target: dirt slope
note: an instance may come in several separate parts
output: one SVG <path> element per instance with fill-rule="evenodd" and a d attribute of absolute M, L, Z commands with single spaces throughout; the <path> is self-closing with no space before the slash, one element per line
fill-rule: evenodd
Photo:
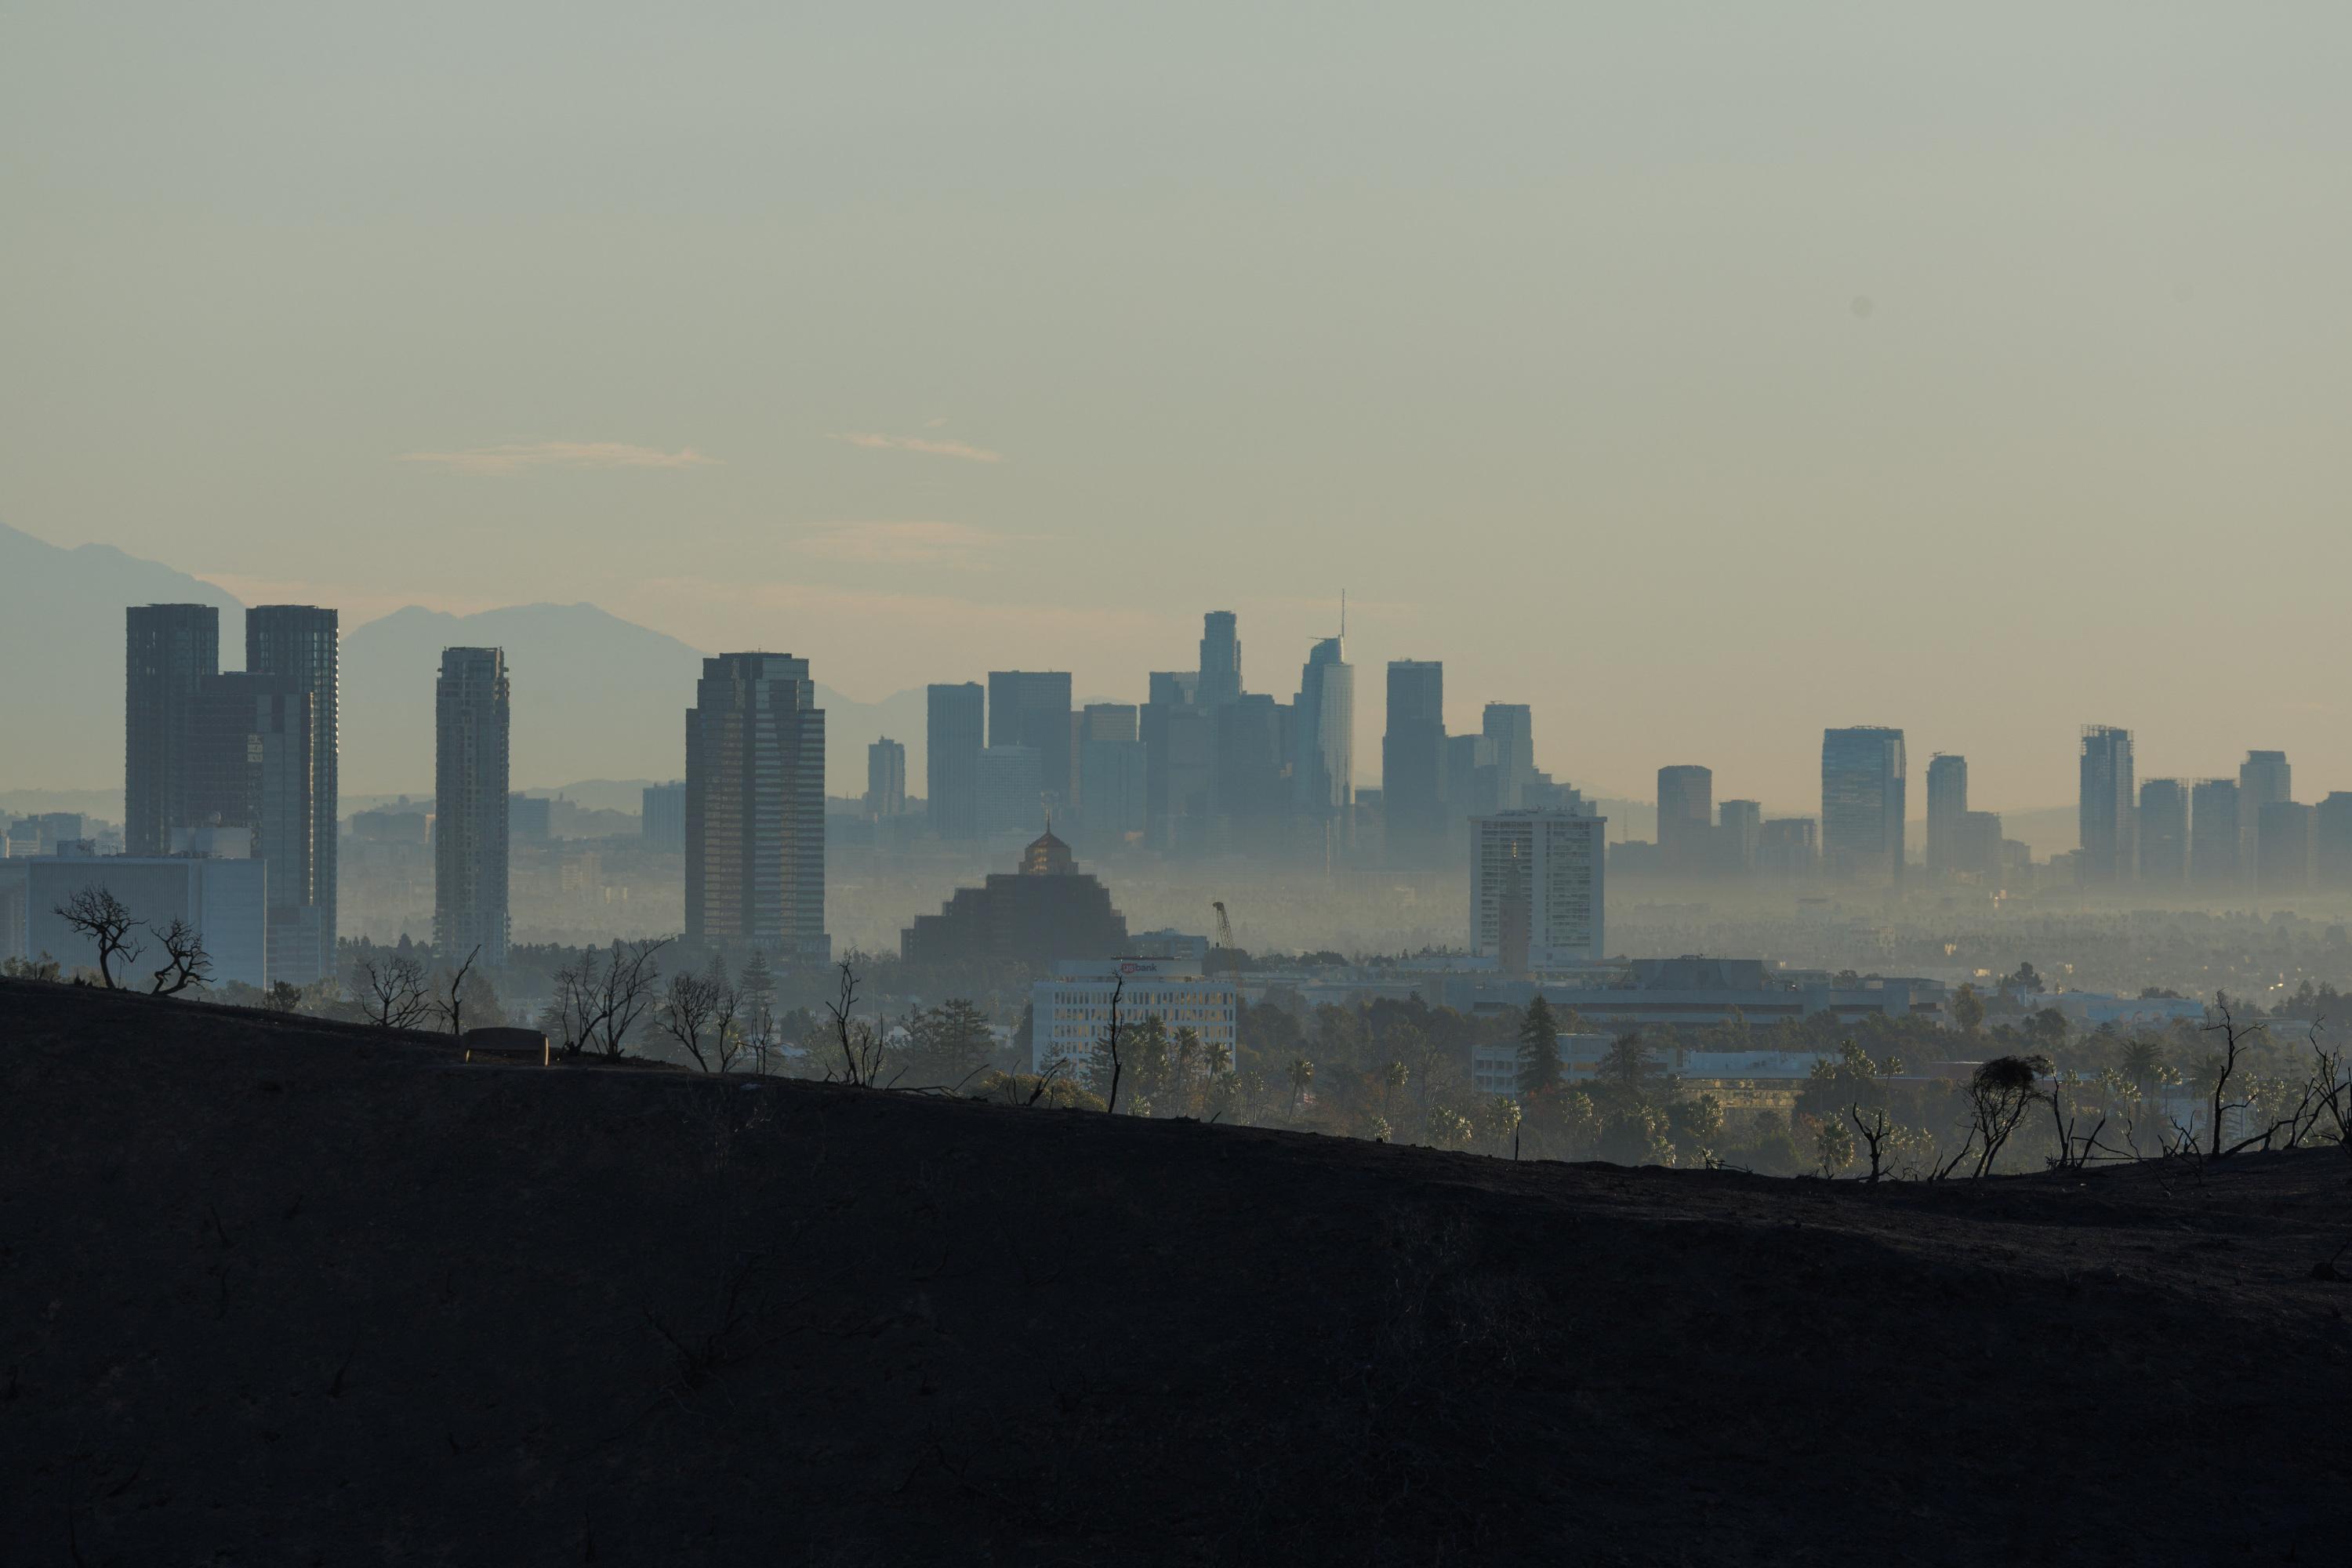
<path fill-rule="evenodd" d="M 1507 1163 L 1292 1135 L 643 1072 L 469 1067 L 379 1033 L 0 982 L 0 1556 L 11 1563 L 1924 1563 L 2342 1560 L 2347 1518 L 2347 1286 L 2306 1277 L 2352 1226 L 2352 1163 L 2332 1153 L 2243 1161 L 2206 1176 L 2151 1170 L 1892 1192 L 1702 1173 Z"/>

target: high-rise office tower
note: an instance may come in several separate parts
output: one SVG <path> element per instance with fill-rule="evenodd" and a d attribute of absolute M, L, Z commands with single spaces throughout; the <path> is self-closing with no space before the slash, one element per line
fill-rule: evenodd
<path fill-rule="evenodd" d="M 1826 868 L 1832 877 L 1900 887 L 1903 880 L 1906 775 L 1904 731 L 1876 725 L 1825 730 L 1822 749 L 1822 847 Z"/>
<path fill-rule="evenodd" d="M 1140 737 L 1139 707 L 1129 704 L 1087 704 L 1079 719 L 1078 762 L 1084 834 L 1097 846 L 1119 842 L 1144 831 L 1147 807 L 1146 752 Z"/>
<path fill-rule="evenodd" d="M 275 677 L 310 693 L 311 846 L 305 870 L 309 885 L 299 890 L 284 887 L 273 864 L 268 892 L 273 927 L 272 977 L 304 984 L 336 972 L 339 779 L 339 612 L 332 608 L 288 605 L 254 606 L 246 611 L 246 665 L 248 673 Z"/>
<path fill-rule="evenodd" d="M 160 856 L 170 852 L 172 830 L 187 826 L 194 721 L 200 684 L 218 672 L 218 610 L 212 605 L 155 604 L 126 609 L 125 776 L 124 781 L 125 848 L 132 856 Z"/>
<path fill-rule="evenodd" d="M 1477 817 L 1471 822 L 1470 940 L 1473 955 L 1516 958 L 1524 941 L 1527 966 L 1538 969 L 1605 957 L 1605 818 L 1548 811 L 1522 811 Z"/>
<path fill-rule="evenodd" d="M 2239 773 L 2239 793 L 2242 875 L 2252 875 L 2259 867 L 2259 831 L 2263 807 L 2292 799 L 2292 771 L 2284 752 L 2280 751 L 2249 751 Z"/>
<path fill-rule="evenodd" d="M 1656 778 L 1657 844 L 1662 868 L 1672 875 L 1696 875 L 1709 869 L 1713 820 L 1712 773 L 1707 767 L 1685 764 L 1660 768 Z"/>
<path fill-rule="evenodd" d="M 1043 806 L 1057 808 L 1070 804 L 1075 790 L 1071 677 L 1068 672 L 993 671 L 988 677 L 987 744 L 992 747 L 1015 745 L 1034 748 L 1039 754 Z"/>
<path fill-rule="evenodd" d="M 223 829 L 243 833 L 246 856 L 264 862 L 265 942 L 272 977 L 292 980 L 319 963 L 317 914 L 306 902 L 314 881 L 310 860 L 316 847 L 314 773 L 317 763 L 313 695 L 298 680 L 243 671 L 208 676 L 200 686 L 192 744 L 185 817 L 174 829 L 171 847 L 225 853 Z"/>
<path fill-rule="evenodd" d="M 867 784 L 864 803 L 866 816 L 877 819 L 899 816 L 906 811 L 906 752 L 903 743 L 886 736 L 870 742 L 867 751 Z"/>
<path fill-rule="evenodd" d="M 2000 814 L 1970 810 L 1961 814 L 1952 829 L 1951 850 L 1954 873 L 1990 886 L 2001 886 L 2004 871 L 2004 830 Z"/>
<path fill-rule="evenodd" d="M 482 965 L 503 967 L 510 933 L 509 827 L 510 700 L 509 674 L 501 648 L 451 647 L 444 649 L 436 688 L 436 771 L 434 834 L 436 870 L 435 943 L 438 958 L 446 964 L 458 965 L 478 948 Z"/>
<path fill-rule="evenodd" d="M 1382 747 L 1382 805 L 1387 858 L 1393 865 L 1407 868 L 1426 868 L 1438 864 L 1446 846 L 1448 813 L 1445 785 L 1446 742 L 1443 702 L 1444 669 L 1439 660 L 1391 660 L 1387 667 L 1386 716 Z"/>
<path fill-rule="evenodd" d="M 2115 726 L 2088 725 L 2082 728 L 2079 769 L 2078 820 L 2080 837 L 2079 878 L 2084 885 L 2109 886 L 2131 880 L 2137 863 L 2133 739 L 2130 731 Z"/>
<path fill-rule="evenodd" d="M 1931 876 L 1950 875 L 1955 869 L 1951 847 L 1951 834 L 1968 807 L 1968 771 L 1966 758 L 1958 754 L 1936 753 L 1926 769 L 1926 866 Z"/>
<path fill-rule="evenodd" d="M 1733 799 L 1721 802 L 1718 806 L 1718 822 L 1714 837 L 1716 867 L 1723 875 L 1744 876 L 1756 871 L 1761 841 L 1762 818 L 1759 801 Z"/>
<path fill-rule="evenodd" d="M 979 781 L 979 827 L 985 838 L 1035 835 L 1048 828 L 1041 759 L 1037 747 L 1006 744 L 988 746 L 981 755 Z"/>
<path fill-rule="evenodd" d="M 2196 781 L 2191 787 L 2191 816 L 2189 828 L 2189 878 L 2193 886 L 2209 892 L 2224 892 L 2238 888 L 2244 879 L 2239 782 L 2225 777 Z"/>
<path fill-rule="evenodd" d="M 685 842 L 685 785 L 681 780 L 646 786 L 641 792 L 641 838 L 649 847 L 682 851 Z"/>
<path fill-rule="evenodd" d="M 1494 743 L 1498 809 L 1509 812 L 1528 806 L 1528 793 L 1536 774 L 1532 752 L 1532 713 L 1529 705 L 1495 702 L 1486 704 L 1482 714 L 1482 733 Z"/>
<path fill-rule="evenodd" d="M 1469 818 L 1495 814 L 1502 809 L 1496 741 L 1483 734 L 1447 736 L 1444 794 L 1448 843 L 1455 842 L 1457 826 L 1465 831 Z"/>
<path fill-rule="evenodd" d="M 2314 807 L 2314 884 L 2321 890 L 2340 892 L 2352 888 L 2352 793 L 2332 792 Z"/>
<path fill-rule="evenodd" d="M 1316 641 L 1304 666 L 1294 713 L 1293 791 L 1310 856 L 1318 854 L 1328 868 L 1350 848 L 1353 815 L 1353 668 L 1345 659 L 1343 634 Z"/>
<path fill-rule="evenodd" d="M 1198 700 L 1202 706 L 1213 709 L 1238 700 L 1243 691 L 1242 648 L 1238 638 L 1236 616 L 1231 611 L 1211 611 L 1204 616 L 1204 630 L 1199 645 Z"/>
<path fill-rule="evenodd" d="M 1792 880 L 1810 877 L 1819 868 L 1819 827 L 1813 818 L 1769 819 L 1760 824 L 1758 868 L 1764 875 Z"/>
<path fill-rule="evenodd" d="M 979 837 L 979 789 L 980 758 L 985 744 L 985 689 L 977 682 L 929 685 L 927 696 L 927 816 L 931 831 L 943 839 L 968 840 Z"/>
<path fill-rule="evenodd" d="M 1212 815 L 1221 822 L 1226 849 L 1254 856 L 1270 855 L 1279 850 L 1290 804 L 1286 788 L 1284 725 L 1280 707 L 1270 693 L 1244 694 L 1213 711 L 1215 732 L 1214 773 L 1212 794 Z"/>
<path fill-rule="evenodd" d="M 2312 887 L 2315 842 L 2314 807 L 2288 800 L 2267 802 L 2262 808 L 2258 821 L 2257 841 L 2256 888 L 2266 898 L 2306 893 Z"/>
<path fill-rule="evenodd" d="M 824 712 L 817 708 L 807 660 L 786 655 L 743 651 L 705 659 L 686 728 L 686 928 L 698 942 L 747 942 L 810 963 L 830 961 L 830 944 L 824 930 Z"/>
<path fill-rule="evenodd" d="M 2151 887 L 2177 890 L 2188 881 L 2189 837 L 2189 800 L 2187 784 L 2180 779 L 2153 779 L 2142 782 L 2138 794 L 2137 834 L 2139 879 Z"/>

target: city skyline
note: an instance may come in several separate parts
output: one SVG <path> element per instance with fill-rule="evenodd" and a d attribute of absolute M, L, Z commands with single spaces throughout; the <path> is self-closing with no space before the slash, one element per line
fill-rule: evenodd
<path fill-rule="evenodd" d="M 1295 668 L 1348 588 L 1353 662 L 1445 658 L 1454 733 L 1490 699 L 1544 708 L 1544 768 L 1629 796 L 1664 764 L 1706 761 L 1725 790 L 1789 807 L 1808 796 L 1805 731 L 1869 721 L 1971 759 L 1979 800 L 2018 809 L 2071 802 L 2073 757 L 2046 742 L 2095 716 L 2137 732 L 2143 774 L 2203 777 L 2258 746 L 2352 777 L 2326 589 L 2352 562 L 2329 480 L 2352 365 L 2333 327 L 2345 214 L 2319 201 L 2352 142 L 2352 113 L 2328 72 L 2352 18 L 2306 10 L 2296 37 L 2175 8 L 2121 49 L 2108 17 L 1870 16 L 1802 3 L 1701 41 L 1664 16 L 1515 10 L 1442 22 L 1386 8 L 1352 20 L 1341 55 L 1308 15 L 1251 18 L 1252 50 L 1211 48 L 1207 18 L 1005 26 L 936 5 L 906 27 L 856 15 L 752 18 L 725 53 L 632 19 L 534 47 L 568 13 L 513 7 L 467 31 L 472 63 L 328 16 L 220 17 L 194 39 L 55 6 L 22 17 L 0 62 L 1 199 L 20 220 L 2 268 L 16 398 L 0 429 L 0 519 L 62 545 L 110 544 L 263 601 L 338 604 L 353 627 L 397 608 L 589 602 L 698 648 L 803 647 L 860 700 L 987 668 L 1071 668 L 1079 696 L 1139 700 L 1140 671 L 1195 664 L 1200 607 L 1236 610 L 1255 680 Z M 2243 561 L 2294 563 L 2239 595 L 2179 566 L 2221 537 Z M 1597 593 L 1559 616 L 1556 573 L 1504 568 L 1566 554 Z M 1358 699 L 1359 773 L 1378 771 L 1377 692 Z M 2207 749 L 2171 716 L 2208 712 L 2249 731 Z"/>

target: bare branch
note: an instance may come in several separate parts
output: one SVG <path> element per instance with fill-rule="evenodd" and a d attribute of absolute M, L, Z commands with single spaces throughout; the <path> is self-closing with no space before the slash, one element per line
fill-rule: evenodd
<path fill-rule="evenodd" d="M 53 912 L 95 944 L 101 981 L 108 989 L 120 988 L 112 968 L 119 960 L 126 968 L 136 963 L 145 948 L 130 935 L 143 923 L 132 918 L 126 905 L 104 885 L 93 883 L 84 887 L 63 902 L 53 907 Z"/>
<path fill-rule="evenodd" d="M 151 994 L 174 995 L 193 985 L 201 987 L 212 980 L 211 962 L 199 931 L 184 920 L 175 918 L 158 936 L 165 953 L 165 963 L 152 974 Z"/>

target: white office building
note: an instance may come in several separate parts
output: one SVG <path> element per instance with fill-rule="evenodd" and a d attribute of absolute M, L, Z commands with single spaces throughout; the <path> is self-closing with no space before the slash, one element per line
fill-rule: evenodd
<path fill-rule="evenodd" d="M 1604 958 L 1605 818 L 1549 810 L 1506 811 L 1472 819 L 1470 943 L 1473 955 L 1496 958 L 1505 973 L 1521 973 Z"/>
<path fill-rule="evenodd" d="M 1042 1073 L 1057 1068 L 1064 1078 L 1081 1077 L 1111 1022 L 1114 993 L 1121 1032 L 1139 1026 L 1155 1014 L 1171 1032 L 1189 1026 L 1200 1036 L 1204 1047 L 1223 1047 L 1229 1062 L 1235 1048 L 1239 999 L 1236 986 L 1229 978 L 1205 979 L 1197 965 L 1176 960 L 1126 957 L 1102 961 L 1066 961 L 1056 963 L 1053 976 L 1032 986 L 1033 1070 Z"/>

